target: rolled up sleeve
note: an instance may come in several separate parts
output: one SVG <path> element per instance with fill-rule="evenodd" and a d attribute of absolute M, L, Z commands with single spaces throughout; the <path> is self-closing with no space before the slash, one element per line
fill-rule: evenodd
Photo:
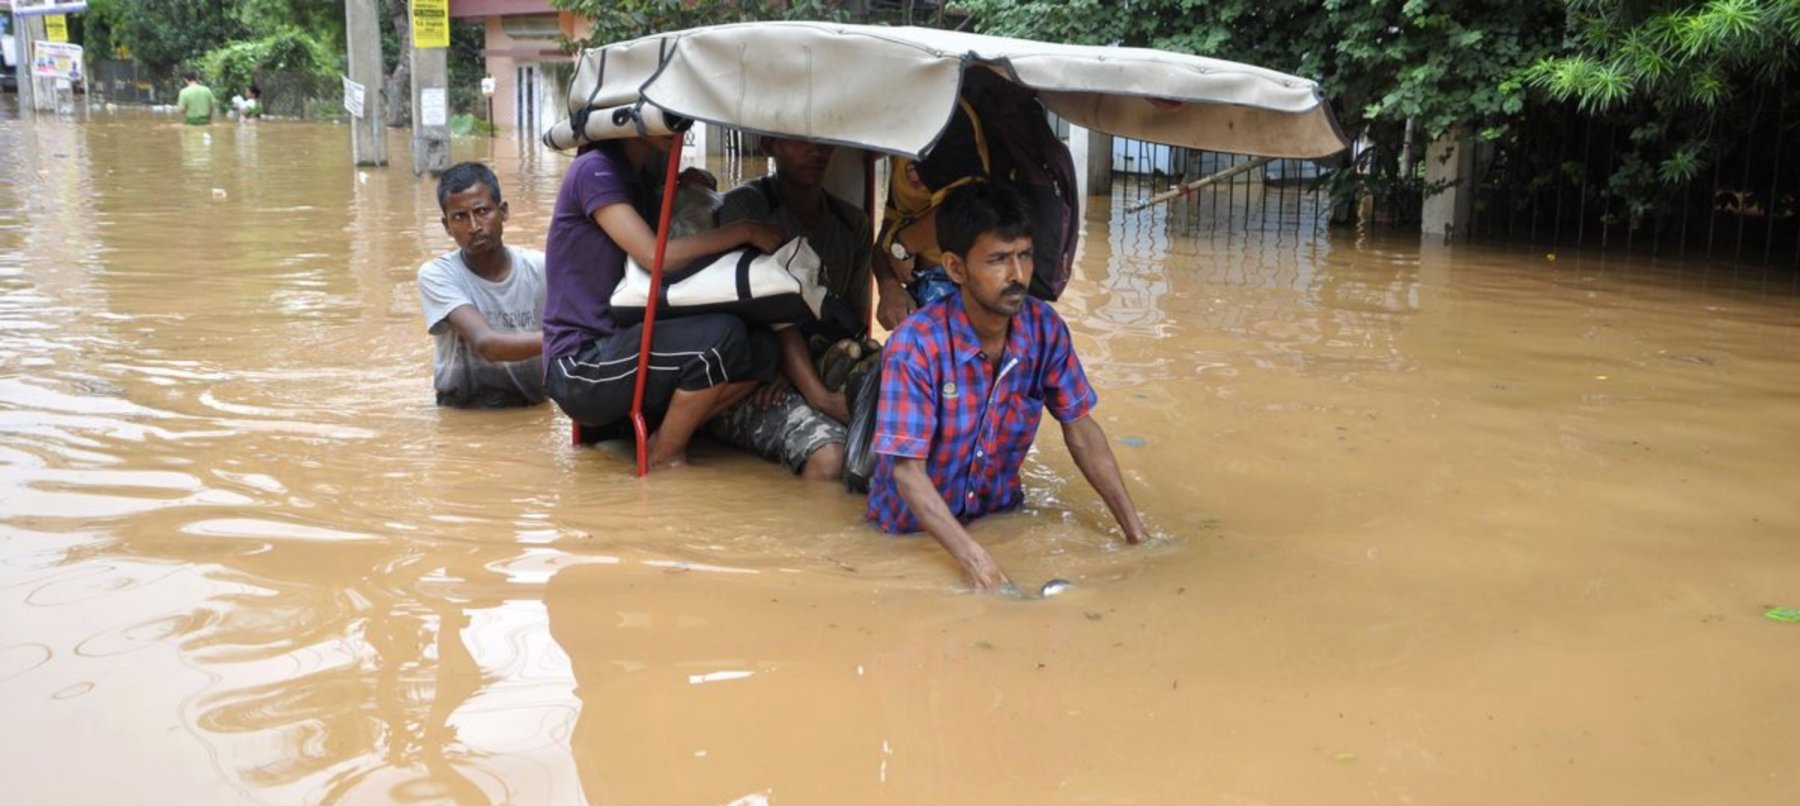
<path fill-rule="evenodd" d="M 1088 415 L 1097 406 L 1097 394 L 1090 384 L 1073 346 L 1068 326 L 1058 317 L 1052 316 L 1046 324 L 1046 349 L 1044 354 L 1043 391 L 1046 408 L 1058 422 L 1072 422 Z"/>
<path fill-rule="evenodd" d="M 872 450 L 877 454 L 925 460 L 929 455 L 936 422 L 933 377 L 922 351 L 914 340 L 904 338 L 904 334 L 896 334 L 884 351 L 879 404 Z"/>

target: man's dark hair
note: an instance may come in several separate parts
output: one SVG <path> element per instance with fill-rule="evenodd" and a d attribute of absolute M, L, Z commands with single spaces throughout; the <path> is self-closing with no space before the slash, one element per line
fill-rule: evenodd
<path fill-rule="evenodd" d="M 486 186 L 494 204 L 499 205 L 502 201 L 501 189 L 496 176 L 487 166 L 478 162 L 462 162 L 451 167 L 441 175 L 437 189 L 437 196 L 441 211 L 445 211 L 449 196 L 471 189 L 478 184 Z"/>
<path fill-rule="evenodd" d="M 990 234 L 1004 239 L 1029 238 L 1034 233 L 1030 210 L 1021 194 L 1010 185 L 992 182 L 975 182 L 955 188 L 947 196 L 939 208 L 936 219 L 939 245 L 943 250 L 965 257 L 981 235 Z"/>
<path fill-rule="evenodd" d="M 189 70 L 184 73 L 184 81 L 197 82 L 199 81 L 199 77 L 196 71 Z"/>

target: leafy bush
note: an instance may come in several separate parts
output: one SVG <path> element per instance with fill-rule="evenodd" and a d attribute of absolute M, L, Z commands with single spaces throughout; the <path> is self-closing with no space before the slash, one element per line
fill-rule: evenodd
<path fill-rule="evenodd" d="M 488 122 L 478 118 L 473 114 L 462 113 L 450 115 L 448 123 L 450 131 L 453 136 L 460 137 L 477 136 L 490 137 L 495 134 L 495 128 Z"/>
<path fill-rule="evenodd" d="M 822 0 L 549 0 L 552 7 L 572 12 L 590 21 L 588 35 L 581 39 L 562 38 L 563 49 L 572 52 L 585 48 L 635 38 L 659 32 L 680 30 L 707 25 L 765 20 L 838 20 L 845 16 L 838 4 Z"/>
<path fill-rule="evenodd" d="M 269 36 L 259 39 L 233 42 L 206 53 L 199 61 L 199 68 L 216 94 L 239 93 L 260 75 L 267 73 L 285 73 L 327 77 L 335 74 L 337 59 L 325 44 L 298 28 L 282 27 Z"/>

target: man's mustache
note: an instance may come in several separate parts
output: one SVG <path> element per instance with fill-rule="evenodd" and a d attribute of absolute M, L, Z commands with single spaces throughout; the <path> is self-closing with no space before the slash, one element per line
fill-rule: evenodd
<path fill-rule="evenodd" d="M 1013 296 L 1022 295 L 1027 292 L 1027 286 L 1016 283 L 1011 283 L 1003 291 L 1003 295 Z"/>

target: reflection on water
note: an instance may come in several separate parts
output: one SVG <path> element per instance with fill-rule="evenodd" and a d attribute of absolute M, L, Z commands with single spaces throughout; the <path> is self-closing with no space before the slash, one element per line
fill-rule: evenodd
<path fill-rule="evenodd" d="M 1379 234 L 1327 231 L 1315 197 L 1240 187 L 1129 215 L 1125 193 L 1092 201 L 1076 279 L 1060 304 L 1103 399 L 1099 412 L 1158 542 L 1126 549 L 1050 429 L 1027 467 L 1028 509 L 982 523 L 977 534 L 1023 583 L 1069 577 L 1077 589 L 1055 600 L 1019 602 L 957 594 L 954 565 L 929 540 L 878 538 L 852 498 L 720 450 L 691 470 L 635 481 L 617 447 L 574 450 L 551 409 L 479 414 L 435 409 L 412 276 L 419 261 L 448 248 L 430 185 L 399 170 L 354 170 L 342 127 L 275 122 L 194 129 L 136 113 L 27 123 L 0 112 L 0 671 L 7 722 L 0 748 L 18 802 L 514 803 L 1485 802 L 1777 803 L 1800 784 L 1783 748 L 1800 738 L 1800 709 L 1788 693 L 1800 646 L 1760 609 L 1796 602 L 1800 517 L 1789 488 L 1800 435 L 1800 321 L 1793 272 L 1588 257 L 1513 246 L 1442 247 Z M 510 140 L 457 142 L 457 157 L 491 160 L 503 180 L 514 243 L 540 244 L 565 158 Z"/>

